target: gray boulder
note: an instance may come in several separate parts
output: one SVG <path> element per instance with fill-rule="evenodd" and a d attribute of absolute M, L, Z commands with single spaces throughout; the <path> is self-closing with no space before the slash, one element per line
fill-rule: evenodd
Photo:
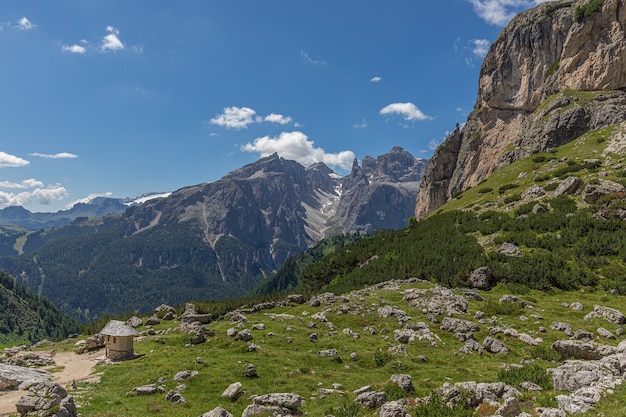
<path fill-rule="evenodd" d="M 228 388 L 222 393 L 221 397 L 227 399 L 231 401 L 236 401 L 243 393 L 242 389 L 242 385 L 239 381 L 234 383 L 230 384 Z"/>
<path fill-rule="evenodd" d="M 365 408 L 374 409 L 380 408 L 383 404 L 387 402 L 387 394 L 384 392 L 380 392 L 370 391 L 359 394 L 354 401 L 356 403 L 360 405 Z"/>
<path fill-rule="evenodd" d="M 491 286 L 492 280 L 492 274 L 490 268 L 485 266 L 478 268 L 471 272 L 469 279 L 470 285 L 474 288 L 483 289 L 487 289 Z"/>
<path fill-rule="evenodd" d="M 521 257 L 521 251 L 519 247 L 513 244 L 508 242 L 504 242 L 500 247 L 498 250 L 498 252 L 510 257 Z"/>
<path fill-rule="evenodd" d="M 483 348 L 488 352 L 496 354 L 508 354 L 508 348 L 501 342 L 497 339 L 491 336 L 487 336 L 483 342 Z"/>
<path fill-rule="evenodd" d="M 389 383 L 395 384 L 399 386 L 402 390 L 408 393 L 411 393 L 415 391 L 412 382 L 412 377 L 407 374 L 395 374 L 390 377 Z"/>
<path fill-rule="evenodd" d="M 406 417 L 407 415 L 406 410 L 406 406 L 402 402 L 398 401 L 391 401 L 383 404 L 380 408 L 380 417 Z"/>
<path fill-rule="evenodd" d="M 151 384 L 147 385 L 136 387 L 132 390 L 138 395 L 143 396 L 155 395 L 158 392 L 157 385 L 155 384 Z"/>
<path fill-rule="evenodd" d="M 258 396 L 254 396 L 250 399 L 256 404 L 274 406 L 279 407 L 286 408 L 290 410 L 295 410 L 299 409 L 302 405 L 303 398 L 299 395 L 292 393 L 272 393 Z"/>
<path fill-rule="evenodd" d="M 73 399 L 62 386 L 57 383 L 51 382 L 42 382 L 32 385 L 29 389 L 29 394 L 20 398 L 16 405 L 16 409 L 21 416 L 43 416 L 56 414 L 58 416 L 77 417 L 76 407 Z"/>
<path fill-rule="evenodd" d="M 521 408 L 517 398 L 513 397 L 505 399 L 504 403 L 499 407 L 495 414 L 496 416 L 511 417 L 517 417 L 521 412 Z"/>
<path fill-rule="evenodd" d="M 542 197 L 546 194 L 546 192 L 544 188 L 535 184 L 521 193 L 521 200 L 526 201 Z"/>
<path fill-rule="evenodd" d="M 620 325 L 626 323 L 626 318 L 623 313 L 618 310 L 613 308 L 596 305 L 595 304 L 593 310 L 584 317 L 585 321 L 586 320 L 597 318 L 603 319 L 615 324 Z"/>
<path fill-rule="evenodd" d="M 569 177 L 560 182 L 560 183 L 557 187 L 553 193 L 553 196 L 566 195 L 573 195 L 578 189 L 583 182 L 580 178 L 576 177 Z"/>
<path fill-rule="evenodd" d="M 558 340 L 552 344 L 552 348 L 559 353 L 563 359 L 570 359 L 597 360 L 616 353 L 616 347 L 599 344 L 590 341 L 580 340 Z"/>
<path fill-rule="evenodd" d="M 52 378 L 52 374 L 42 370 L 27 368 L 0 363 L 0 391 L 19 389 L 25 389 L 25 386 L 31 385 L 34 383 L 38 383 L 50 381 Z"/>
<path fill-rule="evenodd" d="M 441 330 L 448 331 L 454 333 L 462 333 L 475 332 L 480 330 L 480 326 L 473 322 L 461 319 L 449 317 L 445 317 L 442 321 L 440 328 Z"/>
<path fill-rule="evenodd" d="M 226 410 L 220 406 L 218 406 L 212 410 L 199 416 L 200 417 L 233 417 L 233 415 Z"/>
<path fill-rule="evenodd" d="M 606 180 L 599 180 L 599 182 L 595 184 L 587 184 L 584 188 L 582 193 L 582 197 L 585 202 L 589 204 L 595 204 L 601 196 L 612 194 L 625 192 L 626 188 L 622 185 L 618 183 L 612 181 Z"/>
<path fill-rule="evenodd" d="M 135 316 L 133 316 L 127 320 L 126 324 L 134 328 L 140 327 L 143 323 L 143 322 L 140 317 Z"/>

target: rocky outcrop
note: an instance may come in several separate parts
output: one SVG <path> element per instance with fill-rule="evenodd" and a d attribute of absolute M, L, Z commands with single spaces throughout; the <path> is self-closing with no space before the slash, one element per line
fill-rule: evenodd
<path fill-rule="evenodd" d="M 25 386 L 35 383 L 44 382 L 48 381 L 52 379 L 52 375 L 48 372 L 41 370 L 28 368 L 0 363 L 0 391 L 19 389 L 24 389 Z"/>
<path fill-rule="evenodd" d="M 477 184 L 499 168 L 523 157 L 564 144 L 591 130 L 626 121 L 626 93 L 618 90 L 626 89 L 626 72 L 622 66 L 626 56 L 626 11 L 623 0 L 605 0 L 601 8 L 584 18 L 576 19 L 576 9 L 589 0 L 544 3 L 515 17 L 494 42 L 481 67 L 478 95 L 475 107 L 462 129 L 457 128 L 435 152 L 426 169 L 417 200 L 415 214 L 417 218 L 422 218 L 461 192 Z"/>
<path fill-rule="evenodd" d="M 29 389 L 29 394 L 20 398 L 16 404 L 16 408 L 20 416 L 40 416 L 63 417 L 77 417 L 77 409 L 73 397 L 68 395 L 67 391 L 57 383 L 49 382 L 43 382 L 32 385 Z"/>

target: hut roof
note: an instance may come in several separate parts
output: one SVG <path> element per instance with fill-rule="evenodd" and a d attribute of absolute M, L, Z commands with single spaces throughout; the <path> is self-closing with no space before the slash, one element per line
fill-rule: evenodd
<path fill-rule="evenodd" d="M 124 322 L 116 320 L 112 320 L 101 330 L 100 334 L 112 336 L 133 336 L 139 333 L 132 327 L 128 325 Z"/>

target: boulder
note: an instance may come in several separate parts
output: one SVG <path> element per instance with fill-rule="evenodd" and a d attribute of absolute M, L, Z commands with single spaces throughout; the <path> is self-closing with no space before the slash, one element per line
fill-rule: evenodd
<path fill-rule="evenodd" d="M 570 359 L 597 360 L 616 353 L 616 348 L 612 346 L 598 344 L 590 341 L 578 340 L 558 340 L 552 344 L 552 348 L 559 353 L 563 359 Z"/>
<path fill-rule="evenodd" d="M 546 192 L 544 188 L 535 184 L 521 193 L 521 198 L 523 201 L 527 201 L 542 197 L 546 194 Z"/>
<path fill-rule="evenodd" d="M 502 243 L 502 244 L 498 250 L 498 252 L 510 257 L 521 257 L 521 251 L 519 247 L 513 244 L 508 242 L 507 242 Z"/>
<path fill-rule="evenodd" d="M 412 377 L 407 374 L 395 374 L 390 377 L 389 383 L 395 384 L 399 386 L 404 392 L 411 393 L 415 391 L 412 382 Z"/>
<path fill-rule="evenodd" d="M 599 183 L 591 184 L 587 184 L 584 188 L 582 194 L 583 201 L 589 204 L 595 204 L 599 198 L 605 195 L 614 194 L 622 194 L 626 192 L 626 188 L 622 185 L 616 182 L 607 180 L 602 180 L 602 179 L 597 182 Z"/>
<path fill-rule="evenodd" d="M 192 378 L 198 375 L 198 371 L 194 371 L 184 370 L 185 371 L 180 371 L 175 374 L 174 378 L 173 378 L 175 382 L 181 382 L 188 379 Z"/>
<path fill-rule="evenodd" d="M 143 323 L 143 322 L 140 318 L 136 316 L 133 316 L 127 320 L 126 323 L 128 325 L 134 328 L 140 327 Z"/>
<path fill-rule="evenodd" d="M 595 304 L 593 310 L 585 316 L 584 315 L 584 319 L 587 320 L 595 318 L 600 318 L 608 321 L 615 324 L 620 325 L 626 323 L 626 318 L 623 313 L 618 310 L 613 308 L 596 305 Z"/>
<path fill-rule="evenodd" d="M 411 307 L 419 309 L 425 314 L 441 314 L 446 316 L 465 313 L 469 304 L 467 298 L 455 294 L 451 289 L 443 287 L 438 286 L 428 289 L 423 289 L 409 288 L 404 291 L 404 300 L 408 301 Z"/>
<path fill-rule="evenodd" d="M 234 383 L 230 384 L 228 388 L 222 393 L 221 397 L 229 400 L 235 402 L 243 393 L 242 389 L 242 385 L 239 381 Z"/>
<path fill-rule="evenodd" d="M 258 377 L 257 372 L 257 367 L 253 364 L 247 364 L 245 369 L 242 374 L 243 377 L 250 378 Z"/>
<path fill-rule="evenodd" d="M 402 402 L 398 401 L 391 401 L 383 404 L 380 408 L 380 417 L 406 417 L 407 415 L 406 410 L 406 406 Z"/>
<path fill-rule="evenodd" d="M 156 384 L 150 384 L 148 385 L 147 385 L 136 387 L 132 390 L 138 395 L 143 396 L 155 395 L 158 391 Z"/>
<path fill-rule="evenodd" d="M 151 325 L 156 325 L 160 324 L 160 320 L 158 316 L 155 314 L 154 314 L 147 319 L 146 320 L 145 324 L 148 325 L 153 326 Z"/>
<path fill-rule="evenodd" d="M 272 393 L 258 396 L 254 396 L 250 399 L 256 404 L 274 406 L 279 407 L 286 408 L 290 410 L 295 410 L 299 409 L 302 405 L 303 398 L 301 396 L 294 393 Z"/>
<path fill-rule="evenodd" d="M 200 417 L 233 417 L 233 415 L 226 410 L 220 406 L 218 406 L 212 410 L 199 416 Z"/>
<path fill-rule="evenodd" d="M 318 351 L 318 355 L 324 357 L 337 357 L 338 355 L 338 353 L 337 349 L 326 349 L 328 350 L 324 350 Z"/>
<path fill-rule="evenodd" d="M 444 317 L 439 329 L 446 331 L 454 333 L 462 333 L 475 332 L 480 330 L 480 326 L 473 322 L 461 319 L 449 317 Z"/>
<path fill-rule="evenodd" d="M 369 391 L 359 394 L 354 401 L 356 403 L 360 405 L 365 408 L 374 409 L 380 408 L 383 404 L 387 402 L 387 394 L 384 392 Z"/>
<path fill-rule="evenodd" d="M 513 397 L 505 399 L 504 403 L 498 408 L 495 414 L 496 416 L 511 417 L 517 417 L 521 412 L 521 408 L 517 398 Z"/>
<path fill-rule="evenodd" d="M 45 416 L 55 414 L 60 417 L 77 417 L 77 412 L 73 397 L 68 396 L 67 392 L 62 386 L 57 383 L 51 382 L 40 382 L 29 387 L 29 394 L 20 398 L 16 405 L 16 409 L 21 416 Z"/>
<path fill-rule="evenodd" d="M 53 376 L 48 372 L 42 370 L 27 368 L 0 363 L 0 391 L 19 389 L 26 389 L 23 387 L 36 383 L 46 382 L 51 380 Z"/>
<path fill-rule="evenodd" d="M 508 354 L 508 348 L 501 342 L 497 339 L 491 336 L 487 336 L 483 342 L 483 348 L 488 352 L 496 354 Z"/>
<path fill-rule="evenodd" d="M 492 274 L 490 268 L 486 266 L 484 266 L 476 269 L 470 273 L 469 281 L 470 285 L 474 288 L 483 289 L 487 289 L 491 286 L 492 280 Z"/>
<path fill-rule="evenodd" d="M 580 178 L 571 176 L 573 177 L 568 177 L 559 183 L 559 184 L 553 193 L 553 196 L 556 197 L 560 195 L 571 195 L 575 194 L 578 189 L 583 182 Z"/>

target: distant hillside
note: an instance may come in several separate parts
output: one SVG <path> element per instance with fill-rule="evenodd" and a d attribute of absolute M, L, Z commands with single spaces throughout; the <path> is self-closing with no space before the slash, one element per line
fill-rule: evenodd
<path fill-rule="evenodd" d="M 125 200 L 101 197 L 97 197 L 86 203 L 79 203 L 74 205 L 71 209 L 47 213 L 33 213 L 21 207 L 14 206 L 5 208 L 0 211 L 0 224 L 11 224 L 19 226 L 25 229 L 35 230 L 66 225 L 79 218 L 92 217 L 110 214 L 122 213 L 129 206 L 125 204 Z"/>
<path fill-rule="evenodd" d="M 19 277 L 21 282 L 51 300 L 65 312 L 85 322 L 108 313 L 126 312 L 131 307 L 144 311 L 162 303 L 177 304 L 193 299 L 226 299 L 244 295 L 281 265 L 288 257 L 312 246 L 325 237 L 348 233 L 363 233 L 378 229 L 397 229 L 405 226 L 412 214 L 419 184 L 427 160 L 417 158 L 397 147 L 377 158 L 366 157 L 361 168 L 356 160 L 349 175 L 340 177 L 323 164 L 316 164 L 306 168 L 294 161 L 286 160 L 275 154 L 233 171 L 216 182 L 185 187 L 170 194 L 127 209 L 124 213 L 90 218 L 82 217 L 65 226 L 32 232 L 14 231 L 5 238 L 5 247 L 14 251 L 0 258 L 0 267 Z"/>
<path fill-rule="evenodd" d="M 4 272 L 0 270 L 0 345 L 14 345 L 24 343 L 33 343 L 45 339 L 59 340 L 66 337 L 71 333 L 77 333 L 79 327 L 77 322 L 59 311 L 54 305 L 44 298 L 35 294 Z"/>

